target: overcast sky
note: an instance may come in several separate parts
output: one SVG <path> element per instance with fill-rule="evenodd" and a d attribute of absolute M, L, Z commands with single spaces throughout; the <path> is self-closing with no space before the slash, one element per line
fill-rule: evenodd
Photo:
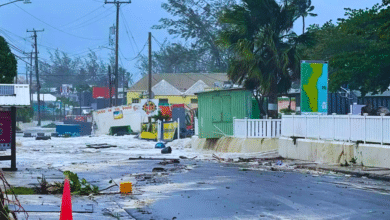
<path fill-rule="evenodd" d="M 103 47 L 108 47 L 109 29 L 115 22 L 115 8 L 113 4 L 104 4 L 104 0 L 30 0 L 32 4 L 25 4 L 19 2 L 0 7 L 0 35 L 4 36 L 9 42 L 21 50 L 28 52 L 32 51 L 32 41 L 31 34 L 25 31 L 34 29 L 39 30 L 44 28 L 44 32 L 38 32 L 39 57 L 43 60 L 50 61 L 48 50 L 58 49 L 67 53 L 71 56 L 82 56 L 87 54 L 89 49 L 94 50 L 100 58 L 107 59 L 110 50 Z M 135 67 L 136 60 L 130 61 L 144 48 L 141 54 L 147 55 L 148 48 L 144 46 L 147 41 L 149 30 L 158 41 L 162 43 L 166 37 L 171 38 L 165 30 L 152 30 L 151 26 L 157 24 L 160 18 L 171 16 L 161 8 L 161 3 L 168 0 L 132 0 L 132 4 L 123 4 L 121 8 L 119 48 L 120 47 L 120 63 L 134 75 L 137 81 L 140 77 L 138 71 Z M 338 18 L 344 17 L 344 8 L 348 7 L 355 9 L 370 7 L 377 3 L 381 3 L 381 0 L 311 0 L 315 8 L 314 13 L 318 13 L 318 17 L 307 17 L 306 22 L 306 28 L 311 24 L 322 24 L 331 19 L 336 22 Z M 25 73 L 26 62 L 18 61 L 18 74 Z M 294 29 L 298 34 L 302 33 L 302 22 L 300 18 L 296 23 Z M 153 39 L 152 50 L 158 50 L 158 45 Z M 12 1 L 10 0 L 0 0 L 0 5 Z M 23 56 L 17 50 L 12 51 L 19 56 Z M 178 41 L 178 38 L 171 41 Z"/>

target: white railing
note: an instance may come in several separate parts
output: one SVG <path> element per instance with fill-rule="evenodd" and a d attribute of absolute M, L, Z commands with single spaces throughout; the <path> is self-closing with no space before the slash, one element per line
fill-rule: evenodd
<path fill-rule="evenodd" d="M 233 124 L 233 133 L 234 137 L 249 138 L 270 138 L 279 137 L 281 133 L 281 119 L 234 119 Z"/>
<path fill-rule="evenodd" d="M 198 131 L 199 133 L 198 126 L 198 118 L 195 117 L 194 122 L 194 131 L 196 136 L 198 136 Z"/>
<path fill-rule="evenodd" d="M 371 116 L 363 115 L 365 116 L 357 115 L 334 115 L 282 115 L 282 124 L 281 135 L 287 137 L 300 137 L 322 139 L 327 139 L 345 141 L 356 141 L 384 143 L 390 143 L 390 116 Z"/>

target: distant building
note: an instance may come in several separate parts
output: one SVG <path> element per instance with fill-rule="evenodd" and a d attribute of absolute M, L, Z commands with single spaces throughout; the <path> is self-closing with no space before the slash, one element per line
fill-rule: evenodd
<path fill-rule="evenodd" d="M 221 89 L 233 86 L 231 83 L 227 83 L 229 79 L 226 73 L 212 73 L 208 74 L 204 73 L 167 73 L 163 74 L 152 74 L 152 92 L 154 95 L 154 99 L 158 99 L 160 104 L 185 104 L 191 107 L 197 107 L 198 99 L 195 93 L 210 90 Z M 139 103 L 141 99 L 147 97 L 148 89 L 148 75 L 145 75 L 144 77 L 127 90 L 127 103 Z"/>

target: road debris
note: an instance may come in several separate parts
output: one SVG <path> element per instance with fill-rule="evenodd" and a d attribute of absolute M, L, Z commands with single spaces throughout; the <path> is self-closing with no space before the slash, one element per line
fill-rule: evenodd
<path fill-rule="evenodd" d="M 180 162 L 180 160 L 178 159 L 172 159 L 174 160 L 170 160 L 159 162 L 160 165 L 175 164 L 181 163 Z"/>
<path fill-rule="evenodd" d="M 162 155 L 163 154 L 170 154 L 172 152 L 172 148 L 171 147 L 167 147 L 161 150 Z"/>
<path fill-rule="evenodd" d="M 112 145 L 105 143 L 103 144 L 89 144 L 85 145 L 87 146 L 87 148 L 99 149 L 106 148 L 117 147 L 116 145 Z"/>

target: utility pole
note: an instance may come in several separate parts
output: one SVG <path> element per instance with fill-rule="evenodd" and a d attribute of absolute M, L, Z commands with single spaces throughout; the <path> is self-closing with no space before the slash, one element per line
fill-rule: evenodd
<path fill-rule="evenodd" d="M 106 0 L 105 3 L 106 4 L 116 4 L 117 11 L 116 16 L 116 39 L 115 58 L 115 106 L 117 106 L 118 102 L 118 62 L 118 54 L 119 46 L 118 42 L 119 38 L 119 15 L 120 5 L 123 4 L 127 4 L 131 3 L 131 0 L 127 1 L 122 1 L 116 0 L 109 2 Z"/>
<path fill-rule="evenodd" d="M 30 82 L 29 80 L 30 88 L 30 100 L 31 106 L 33 105 L 33 101 L 32 90 L 32 79 L 33 67 L 32 69 L 33 65 L 32 67 L 33 57 L 33 52 L 31 52 L 30 55 Z"/>
<path fill-rule="evenodd" d="M 108 65 L 108 71 L 109 87 L 109 107 L 112 107 L 112 87 L 111 72 L 111 65 Z"/>
<path fill-rule="evenodd" d="M 148 86 L 148 99 L 150 100 L 152 97 L 152 92 L 151 88 L 152 82 L 152 55 L 151 40 L 152 36 L 150 31 L 149 33 L 149 40 L 148 38 L 149 44 L 149 63 L 148 67 L 149 67 L 148 73 L 149 77 Z"/>
<path fill-rule="evenodd" d="M 38 126 L 41 126 L 41 122 L 40 105 L 40 89 L 41 87 L 39 81 L 38 63 L 38 57 L 37 40 L 37 32 L 42 32 L 45 30 L 37 30 L 33 29 L 32 31 L 27 30 L 27 32 L 32 32 L 34 33 L 33 38 L 34 36 L 35 48 L 35 68 L 37 84 L 37 92 L 38 110 Z"/>

